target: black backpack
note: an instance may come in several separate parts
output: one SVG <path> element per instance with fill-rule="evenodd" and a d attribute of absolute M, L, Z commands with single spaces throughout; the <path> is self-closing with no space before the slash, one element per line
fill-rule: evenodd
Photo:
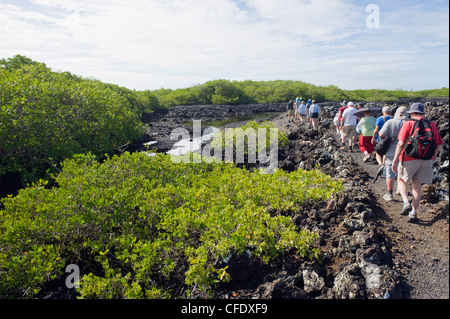
<path fill-rule="evenodd" d="M 390 143 L 397 139 L 397 136 L 393 137 L 389 137 L 382 139 L 381 139 L 376 143 L 374 151 L 379 155 L 382 156 L 386 155 L 390 145 Z"/>
<path fill-rule="evenodd" d="M 411 157 L 418 159 L 429 160 L 433 157 L 436 147 L 434 140 L 434 138 L 430 124 L 430 121 L 426 119 L 417 120 L 413 119 L 411 120 L 415 121 L 411 135 L 406 142 L 404 148 L 405 154 Z"/>

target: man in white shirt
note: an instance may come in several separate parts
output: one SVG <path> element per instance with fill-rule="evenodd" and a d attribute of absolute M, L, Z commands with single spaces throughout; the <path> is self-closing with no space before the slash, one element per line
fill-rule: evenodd
<path fill-rule="evenodd" d="M 347 141 L 348 145 L 349 152 L 352 152 L 352 147 L 355 141 L 357 135 L 356 128 L 357 122 L 357 118 L 353 114 L 359 110 L 354 107 L 354 102 L 348 102 L 347 107 L 342 114 L 342 118 L 340 128 L 343 133 L 344 137 L 344 142 Z M 340 149 L 345 150 L 345 145 Z"/>

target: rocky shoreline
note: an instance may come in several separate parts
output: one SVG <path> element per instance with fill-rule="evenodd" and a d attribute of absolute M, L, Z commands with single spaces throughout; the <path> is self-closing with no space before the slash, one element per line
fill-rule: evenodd
<path fill-rule="evenodd" d="M 132 150 L 142 150 L 142 143 L 153 141 L 158 142 L 154 146 L 160 152 L 166 152 L 170 150 L 175 142 L 169 139 L 171 132 L 176 128 L 182 128 L 187 129 L 192 135 L 192 120 L 200 120 L 204 123 L 228 120 L 235 118 L 242 118 L 255 116 L 257 114 L 268 114 L 266 119 L 263 115 L 262 120 L 272 118 L 274 113 L 280 113 L 286 110 L 286 103 L 276 103 L 274 104 L 259 104 L 237 105 L 203 105 L 181 106 L 172 107 L 168 110 L 161 110 L 151 114 L 144 114 L 142 120 L 147 126 L 147 134 L 139 141 L 135 142 L 132 146 Z"/>

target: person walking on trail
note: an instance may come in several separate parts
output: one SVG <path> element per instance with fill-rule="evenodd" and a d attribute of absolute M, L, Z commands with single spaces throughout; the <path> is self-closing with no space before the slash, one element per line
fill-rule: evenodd
<path fill-rule="evenodd" d="M 321 114 L 321 110 L 319 104 L 315 103 L 315 100 L 312 100 L 312 103 L 309 109 L 309 113 L 311 120 L 312 127 L 313 129 L 317 129 L 317 121 Z"/>
<path fill-rule="evenodd" d="M 359 122 L 356 127 L 356 132 L 361 134 L 359 140 L 359 147 L 361 151 L 364 155 L 363 160 L 365 163 L 370 158 L 375 146 L 372 142 L 372 138 L 375 127 L 376 119 L 372 115 L 372 111 L 368 109 L 361 109 L 364 115 Z"/>
<path fill-rule="evenodd" d="M 311 122 L 310 113 L 309 111 L 312 104 L 312 100 L 310 99 L 309 98 L 306 104 L 306 110 L 307 118 L 308 126 L 311 126 Z"/>
<path fill-rule="evenodd" d="M 302 98 L 301 97 L 297 97 L 295 103 L 295 119 L 297 122 L 300 121 L 300 117 L 299 110 L 302 100 Z"/>
<path fill-rule="evenodd" d="M 339 117 L 338 119 L 339 125 L 336 126 L 338 126 L 339 134 L 339 138 L 343 146 L 345 146 L 345 137 L 340 127 L 340 123 L 342 120 L 342 115 L 345 110 L 347 106 L 347 102 L 345 101 L 344 100 L 339 109 Z"/>
<path fill-rule="evenodd" d="M 303 124 L 304 120 L 303 118 L 307 116 L 306 113 L 306 106 L 305 101 L 302 100 L 298 108 L 299 119 Z"/>
<path fill-rule="evenodd" d="M 343 113 L 340 128 L 344 136 L 344 141 L 347 142 L 349 152 L 352 152 L 352 148 L 357 134 L 356 132 L 357 118 L 353 114 L 358 110 L 354 106 L 353 102 L 348 102 L 347 107 Z M 341 150 L 345 150 L 346 146 L 345 145 L 341 147 Z"/>
<path fill-rule="evenodd" d="M 422 191 L 422 184 L 431 184 L 433 181 L 433 163 L 443 142 L 435 123 L 426 119 L 424 116 L 425 114 L 424 105 L 420 103 L 414 103 L 408 112 L 411 118 L 405 122 L 400 130 L 398 137 L 398 141 L 392 165 L 393 172 L 398 174 L 398 188 L 404 203 L 401 215 L 409 215 L 409 221 L 414 222 L 418 220 L 417 217 Z M 423 131 L 432 131 L 434 145 L 434 151 L 430 159 L 422 159 L 415 157 L 407 156 L 405 148 L 411 141 L 410 137 Z M 407 184 L 411 183 L 412 191 L 412 202 L 410 203 L 408 197 L 408 189 Z M 419 129 L 413 132 L 417 124 L 423 124 L 424 129 Z M 417 145 L 414 141 L 413 145 Z"/>
<path fill-rule="evenodd" d="M 372 139 L 372 143 L 375 145 L 379 138 L 378 134 L 381 129 L 386 122 L 391 119 L 391 117 L 392 109 L 387 106 L 382 109 L 382 116 L 379 116 L 376 121 L 375 128 Z M 376 159 L 378 163 L 379 167 L 379 172 L 384 169 L 384 157 L 383 157 L 378 154 L 376 154 Z"/>
<path fill-rule="evenodd" d="M 397 138 L 401 128 L 406 120 L 406 119 L 410 118 L 406 107 L 399 107 L 396 112 L 394 118 L 386 122 L 382 129 L 380 130 L 379 135 L 380 139 L 384 139 L 387 138 L 391 139 L 390 143 L 385 155 L 385 173 L 386 179 L 387 193 L 382 197 L 385 201 L 389 202 L 393 201 L 393 191 L 396 175 L 392 169 L 392 165 L 396 150 L 398 142 L 398 138 Z"/>
<path fill-rule="evenodd" d="M 363 109 L 364 107 L 363 103 L 359 102 L 361 103 L 357 103 L 356 105 L 356 109 L 359 111 Z M 357 118 L 357 123 L 359 123 L 360 119 L 361 121 L 362 116 L 356 116 Z"/>
<path fill-rule="evenodd" d="M 288 121 L 290 124 L 291 120 L 291 116 L 293 120 L 292 120 L 294 123 L 294 103 L 292 99 L 291 98 L 286 107 L 286 111 L 288 114 Z"/>
<path fill-rule="evenodd" d="M 339 117 L 339 113 L 338 111 L 335 115 L 335 117 L 333 119 L 333 123 L 335 127 L 336 131 L 336 136 L 340 139 L 338 140 L 342 141 L 341 138 L 340 124 Z"/>

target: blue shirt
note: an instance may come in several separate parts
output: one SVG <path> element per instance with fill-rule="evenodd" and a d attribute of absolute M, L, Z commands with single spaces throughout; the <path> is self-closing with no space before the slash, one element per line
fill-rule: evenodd
<path fill-rule="evenodd" d="M 384 118 L 383 117 L 383 116 L 379 116 L 381 117 L 378 117 L 376 122 L 375 125 L 375 126 L 379 126 L 380 128 L 380 130 L 383 126 L 385 122 Z M 389 116 L 384 116 L 386 118 L 386 122 L 392 118 Z"/>
<path fill-rule="evenodd" d="M 320 109 L 319 104 L 312 104 L 309 110 L 310 114 L 317 113 L 320 115 L 321 115 L 321 113 Z"/>
<path fill-rule="evenodd" d="M 387 121 L 391 119 L 391 116 L 384 116 L 386 118 L 386 122 L 384 119 L 383 116 L 379 116 L 381 117 L 378 117 L 376 122 L 375 125 L 375 129 L 377 125 L 378 126 L 379 126 L 380 131 L 381 130 L 383 126 Z M 379 136 L 377 136 L 377 141 L 379 140 Z"/>

